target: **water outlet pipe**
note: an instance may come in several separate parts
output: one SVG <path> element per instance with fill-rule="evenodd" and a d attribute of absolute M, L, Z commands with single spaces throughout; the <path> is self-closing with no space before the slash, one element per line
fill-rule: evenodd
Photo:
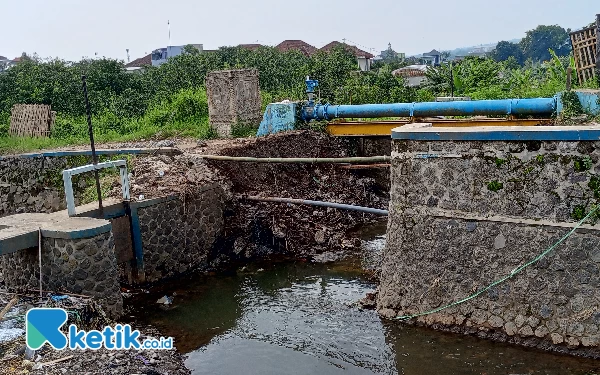
<path fill-rule="evenodd" d="M 250 201 L 267 202 L 308 205 L 333 208 L 345 210 L 349 210 L 378 215 L 384 216 L 388 216 L 388 211 L 379 209 L 372 208 L 353 205 L 342 204 L 330 202 L 285 198 L 269 197 L 249 196 L 240 196 L 241 199 Z"/>
<path fill-rule="evenodd" d="M 302 116 L 305 121 L 312 120 L 329 120 L 337 118 L 371 118 L 394 117 L 422 117 L 445 116 L 473 116 L 496 115 L 500 116 L 513 115 L 550 115 L 556 111 L 557 105 L 557 97 L 551 98 L 515 99 L 466 101 L 436 102 L 404 103 L 345 105 L 316 104 L 304 106 L 302 110 Z"/>

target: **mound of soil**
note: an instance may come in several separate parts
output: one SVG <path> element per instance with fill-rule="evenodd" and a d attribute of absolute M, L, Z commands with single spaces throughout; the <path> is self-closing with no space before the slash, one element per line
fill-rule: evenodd
<path fill-rule="evenodd" d="M 211 183 L 220 183 L 230 199 L 230 215 L 226 218 L 225 241 L 218 250 L 222 256 L 224 248 L 232 249 L 234 257 L 246 258 L 277 253 L 289 253 L 295 255 L 307 255 L 353 246 L 360 243 L 346 237 L 346 232 L 356 225 L 373 221 L 379 217 L 370 214 L 304 205 L 252 202 L 242 199 L 247 195 L 316 200 L 384 209 L 388 207 L 387 188 L 382 188 L 374 178 L 357 171 L 340 168 L 341 164 L 291 164 L 203 160 L 202 155 L 214 154 L 232 156 L 245 156 L 266 158 L 281 157 L 308 157 L 313 158 L 349 156 L 348 145 L 342 140 L 320 132 L 306 131 L 293 131 L 259 138 L 201 141 L 195 147 L 186 149 L 182 155 L 176 156 L 157 155 L 136 158 L 132 160 L 131 181 L 131 195 L 133 200 L 153 198 L 170 194 L 193 195 L 195 188 Z M 116 184 L 112 194 L 117 197 L 120 193 L 120 188 Z"/>
<path fill-rule="evenodd" d="M 248 195 L 316 200 L 386 209 L 388 205 L 387 192 L 383 193 L 381 188 L 373 178 L 362 176 L 350 170 L 340 168 L 340 164 L 288 164 L 244 163 L 212 160 L 208 162 L 231 182 L 233 191 L 237 194 L 235 216 L 228 221 L 228 233 L 238 233 L 233 249 L 237 255 L 249 256 L 271 252 L 288 252 L 298 255 L 308 255 L 355 245 L 361 242 L 346 238 L 346 232 L 355 225 L 371 222 L 378 218 L 374 215 L 313 206 L 243 201 L 239 196 Z M 219 154 L 231 156 L 272 157 L 347 157 L 348 153 L 345 142 L 320 132 L 298 131 L 277 134 L 219 150 Z"/>

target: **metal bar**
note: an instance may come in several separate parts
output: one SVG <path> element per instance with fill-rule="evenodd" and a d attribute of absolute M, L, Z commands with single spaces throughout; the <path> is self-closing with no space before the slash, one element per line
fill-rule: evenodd
<path fill-rule="evenodd" d="M 251 196 L 241 196 L 242 199 L 252 201 L 296 204 L 316 206 L 336 208 L 339 209 L 356 211 L 384 216 L 388 216 L 388 211 L 384 210 L 366 207 L 328 202 L 297 199 L 287 198 L 265 197 Z"/>
<path fill-rule="evenodd" d="M 379 162 L 391 160 L 390 156 L 353 157 L 325 158 L 268 158 L 246 157 L 239 157 L 216 155 L 196 155 L 199 157 L 209 160 L 243 162 L 270 163 L 358 163 Z"/>
<path fill-rule="evenodd" d="M 75 175 L 92 171 L 97 172 L 101 169 L 119 167 L 120 171 L 123 194 L 124 200 L 129 200 L 129 183 L 126 160 L 115 160 L 117 161 L 112 161 L 95 164 L 81 166 L 65 170 L 62 172 L 66 198 L 68 215 L 71 216 L 75 216 L 76 212 L 72 184 L 72 176 Z M 104 217 L 103 208 L 100 205 L 100 217 Z"/>
<path fill-rule="evenodd" d="M 399 120 L 397 121 L 376 121 L 362 122 L 358 121 L 352 122 L 332 122 L 327 125 L 327 129 L 328 133 L 334 136 L 384 136 L 389 137 L 393 128 L 412 123 L 408 120 Z M 431 123 L 433 127 L 464 127 L 487 126 L 533 126 L 553 123 L 551 119 L 466 119 L 456 120 L 427 118 L 423 120 L 427 123 Z"/>
<path fill-rule="evenodd" d="M 117 160 L 115 161 L 111 161 L 99 163 L 95 165 L 91 164 L 64 170 L 62 173 L 67 172 L 71 175 L 75 175 L 96 170 L 117 167 L 122 168 L 126 168 L 126 160 Z"/>
<path fill-rule="evenodd" d="M 120 168 L 120 174 L 123 197 L 124 202 L 125 201 L 129 201 L 130 199 L 130 186 L 128 172 L 126 167 L 122 168 Z"/>
<path fill-rule="evenodd" d="M 71 173 L 67 170 L 62 171 L 65 194 L 68 213 L 69 216 L 73 216 L 76 214 L 72 184 Z"/>
<path fill-rule="evenodd" d="M 135 278 L 137 283 L 144 283 L 145 281 L 144 256 L 142 240 L 141 229 L 140 221 L 138 212 L 138 208 L 130 205 L 129 205 L 130 215 L 129 213 L 132 234 L 132 238 L 135 260 Z"/>
<path fill-rule="evenodd" d="M 556 98 L 538 98 L 536 99 L 516 99 L 494 100 L 466 101 L 438 102 L 404 103 L 378 104 L 348 105 L 322 105 L 318 104 L 313 107 L 303 107 L 303 118 L 308 119 L 328 120 L 336 118 L 370 118 L 393 117 L 455 116 L 500 115 L 531 115 L 552 114 L 556 108 Z"/>
<path fill-rule="evenodd" d="M 99 162 L 96 154 L 92 123 L 91 116 L 91 110 L 88 95 L 87 89 L 86 76 L 82 74 L 82 86 L 84 94 L 86 108 L 88 127 L 92 156 L 92 161 L 95 166 Z M 101 217 L 103 214 L 102 196 L 99 178 L 99 174 L 98 170 L 94 170 L 95 179 L 100 213 Z"/>

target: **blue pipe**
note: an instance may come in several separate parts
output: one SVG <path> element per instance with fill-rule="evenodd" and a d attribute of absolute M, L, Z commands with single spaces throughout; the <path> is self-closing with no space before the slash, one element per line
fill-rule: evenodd
<path fill-rule="evenodd" d="M 395 103 L 389 104 L 338 105 L 326 105 L 304 106 L 302 115 L 305 120 L 315 119 L 320 120 L 328 120 L 336 118 L 369 118 L 392 117 L 416 117 L 439 116 L 465 116 L 488 115 L 549 115 L 556 111 L 557 98 L 536 98 L 534 99 L 514 99 L 446 102 Z"/>

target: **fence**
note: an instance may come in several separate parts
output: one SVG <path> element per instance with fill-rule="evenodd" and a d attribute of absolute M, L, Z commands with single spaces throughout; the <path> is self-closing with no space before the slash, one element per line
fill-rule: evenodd
<path fill-rule="evenodd" d="M 12 107 L 9 131 L 9 134 L 13 136 L 49 136 L 55 120 L 56 112 L 51 111 L 51 107 L 48 105 L 39 105 L 17 104 Z"/>
<path fill-rule="evenodd" d="M 573 32 L 570 35 L 576 66 L 579 83 L 581 84 L 590 79 L 596 77 L 597 64 L 598 42 L 598 30 L 600 27 L 600 23 L 597 21 L 597 25 Z"/>

